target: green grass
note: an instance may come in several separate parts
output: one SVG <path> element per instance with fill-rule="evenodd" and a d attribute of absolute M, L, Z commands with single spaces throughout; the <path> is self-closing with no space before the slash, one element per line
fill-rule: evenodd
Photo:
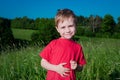
<path fill-rule="evenodd" d="M 84 67 L 83 71 L 77 73 L 77 80 L 119 80 L 120 78 L 120 41 L 119 39 L 109 39 L 93 38 L 89 38 L 83 37 L 81 38 L 80 38 L 79 42 L 83 47 L 84 52 L 87 63 Z M 34 46 L 28 46 L 30 47 L 19 49 L 21 50 L 17 50 L 2 52 L 0 56 L 0 80 L 45 80 L 46 72 L 46 70 L 42 68 L 41 68 L 40 64 L 40 60 L 39 53 L 42 49 L 42 47 Z"/>
<path fill-rule="evenodd" d="M 44 80 L 44 74 L 45 76 L 44 72 L 46 72 L 41 68 L 40 64 L 40 60 L 39 53 L 41 49 L 42 48 L 34 47 L 26 47 L 28 48 L 23 48 L 20 50 L 15 50 L 8 52 L 10 51 L 7 51 L 5 52 L 0 55 L 0 80 L 42 80 L 40 79 Z"/>
<path fill-rule="evenodd" d="M 87 59 L 87 64 L 84 69 L 84 71 L 80 74 L 82 75 L 81 80 L 116 80 L 118 77 L 120 80 L 120 57 L 119 59 L 120 53 L 120 40 L 116 39 L 109 39 L 101 38 L 103 39 L 99 38 L 82 38 L 80 42 L 83 46 L 84 51 L 86 59 Z"/>
<path fill-rule="evenodd" d="M 31 36 L 35 31 L 36 33 L 36 30 L 32 30 L 22 29 L 16 29 L 12 28 L 13 35 L 15 39 L 28 40 L 30 41 L 31 40 Z"/>

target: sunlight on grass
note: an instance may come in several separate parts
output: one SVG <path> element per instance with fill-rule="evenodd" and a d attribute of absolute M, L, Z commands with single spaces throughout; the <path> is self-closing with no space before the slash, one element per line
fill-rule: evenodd
<path fill-rule="evenodd" d="M 77 80 L 112 80 L 119 79 L 120 77 L 120 57 L 119 59 L 120 53 L 120 40 L 114 39 L 108 39 L 90 38 L 80 38 L 79 42 L 83 47 L 84 52 L 87 63 L 84 68 L 82 72 L 77 72 Z M 0 56 L 0 80 L 45 80 L 46 72 L 46 70 L 42 68 L 41 68 L 40 64 L 40 60 L 39 53 L 43 48 L 42 47 L 34 46 L 30 46 L 26 48 L 24 48 L 17 50 L 2 52 Z"/>
<path fill-rule="evenodd" d="M 30 40 L 29 41 L 31 40 L 31 35 L 38 30 L 29 30 L 25 29 L 27 30 L 23 29 L 14 29 L 12 28 L 13 35 L 15 39 Z"/>

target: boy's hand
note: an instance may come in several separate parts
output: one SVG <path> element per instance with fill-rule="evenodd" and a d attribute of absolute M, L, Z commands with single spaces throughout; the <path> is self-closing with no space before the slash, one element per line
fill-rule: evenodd
<path fill-rule="evenodd" d="M 78 66 L 76 61 L 71 60 L 70 62 L 71 66 L 71 69 L 76 70 L 77 66 Z"/>
<path fill-rule="evenodd" d="M 71 71 L 70 70 L 69 68 L 65 68 L 64 65 L 68 64 L 66 63 L 62 63 L 56 66 L 56 72 L 58 73 L 63 77 L 69 76 L 69 74 L 67 74 Z"/>

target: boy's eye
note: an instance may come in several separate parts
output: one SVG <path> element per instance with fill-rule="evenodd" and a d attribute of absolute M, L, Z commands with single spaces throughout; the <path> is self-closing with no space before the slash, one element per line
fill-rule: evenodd
<path fill-rule="evenodd" d="M 64 26 L 62 27 L 60 28 L 63 29 L 66 27 Z"/>
<path fill-rule="evenodd" d="M 68 27 L 73 27 L 75 25 L 71 25 Z"/>
<path fill-rule="evenodd" d="M 69 27 L 73 27 L 71 24 Z"/>

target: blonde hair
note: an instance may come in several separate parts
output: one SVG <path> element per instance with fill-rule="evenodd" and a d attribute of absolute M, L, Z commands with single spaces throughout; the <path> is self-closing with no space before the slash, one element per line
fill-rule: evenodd
<path fill-rule="evenodd" d="M 68 9 L 61 9 L 63 10 L 58 10 L 58 11 L 55 17 L 55 26 L 57 27 L 59 22 L 62 21 L 62 22 L 66 19 L 71 18 L 69 17 L 73 18 L 75 25 L 77 25 L 77 20 L 76 16 L 73 12 L 72 10 Z"/>

